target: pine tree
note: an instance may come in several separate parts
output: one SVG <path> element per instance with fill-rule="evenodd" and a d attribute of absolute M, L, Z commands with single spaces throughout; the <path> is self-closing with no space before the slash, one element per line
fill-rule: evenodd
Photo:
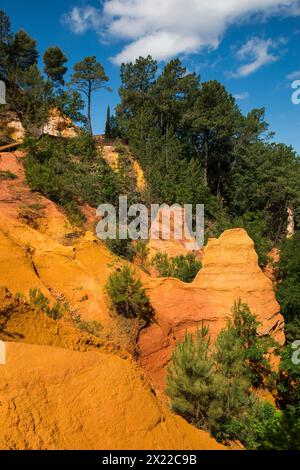
<path fill-rule="evenodd" d="M 212 385 L 213 377 L 213 363 L 210 357 L 210 339 L 208 336 L 208 328 L 202 324 L 201 329 L 197 330 L 195 334 L 186 333 L 184 340 L 178 343 L 174 349 L 172 356 L 172 361 L 168 369 L 167 376 L 167 384 L 166 393 L 170 397 L 172 409 L 198 428 L 207 429 L 209 420 L 208 412 L 209 410 L 209 404 L 213 395 Z"/>
<path fill-rule="evenodd" d="M 70 85 L 75 86 L 78 90 L 86 95 L 88 103 L 88 111 L 87 122 L 88 130 L 92 135 L 91 114 L 91 101 L 92 93 L 104 87 L 107 91 L 111 89 L 104 84 L 109 81 L 109 79 L 106 74 L 102 65 L 97 61 L 95 56 L 87 57 L 80 62 L 74 65 L 74 72 L 71 78 Z"/>
<path fill-rule="evenodd" d="M 56 85 L 64 85 L 64 76 L 67 71 L 67 67 L 65 65 L 68 59 L 67 58 L 59 47 L 55 46 L 53 47 L 49 47 L 44 54 L 43 58 L 44 66 L 44 71 L 47 75 L 50 80 Z"/>
<path fill-rule="evenodd" d="M 111 120 L 110 110 L 110 106 L 108 106 L 107 109 L 106 123 L 105 128 L 105 136 L 108 140 L 109 139 L 112 137 Z"/>
<path fill-rule="evenodd" d="M 213 354 L 213 358 L 215 366 L 213 377 L 213 398 L 210 403 L 208 412 L 209 420 L 209 426 L 212 433 L 218 440 L 223 441 L 238 438 L 238 429 L 249 411 L 249 392 L 250 384 L 249 375 L 244 362 L 244 354 L 242 348 L 242 341 L 236 337 L 229 324 L 226 329 L 222 330 L 218 336 L 215 346 L 215 350 Z"/>
<path fill-rule="evenodd" d="M 52 91 L 49 82 L 45 82 L 38 68 L 37 64 L 34 64 L 27 69 L 18 73 L 17 80 L 13 87 L 8 87 L 8 102 L 11 108 L 15 111 L 22 122 L 27 132 L 34 135 L 39 136 L 40 134 L 40 130 L 47 120 L 49 111 L 52 101 Z"/>
<path fill-rule="evenodd" d="M 24 71 L 33 65 L 36 64 L 39 56 L 39 54 L 36 48 L 36 40 L 31 37 L 22 29 L 15 34 L 13 39 L 10 44 L 9 49 L 9 55 L 10 67 L 12 70 L 14 72 L 19 70 Z"/>
<path fill-rule="evenodd" d="M 11 28 L 10 20 L 4 11 L 0 10 L 0 78 L 4 79 L 7 73 L 8 59 L 8 49 L 12 36 L 10 28 Z"/>
<path fill-rule="evenodd" d="M 125 316 L 125 318 L 138 318 L 142 320 L 147 324 L 148 324 L 152 317 L 153 311 L 148 297 L 145 290 L 142 285 L 140 279 L 136 278 L 128 266 L 123 266 L 121 270 L 110 275 L 106 285 L 106 289 L 114 306 L 118 314 Z"/>
<path fill-rule="evenodd" d="M 270 348 L 278 345 L 275 341 L 268 337 L 260 337 L 257 330 L 260 324 L 250 310 L 249 306 L 239 299 L 234 305 L 232 312 L 232 322 L 229 323 L 229 327 L 236 336 L 241 342 L 241 346 L 244 353 L 244 363 L 248 370 L 252 386 L 257 387 L 263 385 L 265 380 L 271 373 L 271 367 L 266 355 Z"/>
<path fill-rule="evenodd" d="M 235 134 L 237 124 L 240 117 L 240 113 L 235 103 L 234 99 L 218 81 L 214 80 L 203 83 L 198 97 L 194 102 L 194 108 L 188 115 L 191 120 L 191 125 L 194 135 L 195 144 L 199 153 L 204 155 L 204 185 L 212 184 L 210 177 L 215 172 L 217 176 L 216 184 L 216 191 L 220 194 L 220 185 L 221 169 L 223 165 L 224 154 L 229 152 L 232 139 Z M 216 171 L 212 172 L 212 157 L 216 152 Z"/>

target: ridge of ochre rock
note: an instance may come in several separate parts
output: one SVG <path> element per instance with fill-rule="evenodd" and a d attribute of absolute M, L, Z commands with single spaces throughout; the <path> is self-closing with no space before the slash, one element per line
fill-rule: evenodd
<path fill-rule="evenodd" d="M 76 128 L 73 123 L 71 119 L 63 114 L 56 106 L 49 111 L 49 116 L 47 121 L 43 127 L 36 129 L 38 135 L 45 134 L 52 136 L 69 138 L 76 137 L 77 133 Z M 17 116 L 15 112 L 8 111 L 7 116 L 7 127 L 9 132 L 9 136 L 13 139 L 18 142 L 22 142 L 25 136 L 25 130 L 20 120 Z"/>
<path fill-rule="evenodd" d="M 89 450 L 106 449 L 204 449 L 223 449 L 220 445 L 206 433 L 195 429 L 181 418 L 174 415 L 165 407 L 161 405 L 143 378 L 140 369 L 130 360 L 125 360 L 115 355 L 98 352 L 78 352 L 53 347 L 24 344 L 11 342 L 6 344 L 7 364 L 0 366 L 0 391 L 1 401 L 0 424 L 0 449 L 9 449 L 51 449 L 85 449 Z"/>
<path fill-rule="evenodd" d="M 210 334 L 214 342 L 221 329 L 225 327 L 235 301 L 239 299 L 248 304 L 251 310 L 256 316 L 261 325 L 259 331 L 262 335 L 270 335 L 282 344 L 284 343 L 283 318 L 279 313 L 280 309 L 275 297 L 271 280 L 264 274 L 258 264 L 258 259 L 252 240 L 243 229 L 232 229 L 224 232 L 219 239 L 211 239 L 205 248 L 202 268 L 192 284 L 187 284 L 175 279 L 165 279 L 151 280 L 148 285 L 150 298 L 156 313 L 156 322 L 142 332 L 140 338 L 141 364 L 148 372 L 154 385 L 163 389 L 166 366 L 170 359 L 172 350 L 177 341 L 182 339 L 186 331 L 195 331 L 197 323 L 204 321 L 209 327 Z"/>

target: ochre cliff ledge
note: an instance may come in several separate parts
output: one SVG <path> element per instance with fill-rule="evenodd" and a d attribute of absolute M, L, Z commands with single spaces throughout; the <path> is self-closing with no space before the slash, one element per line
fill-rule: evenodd
<path fill-rule="evenodd" d="M 167 279 L 151 280 L 149 284 L 150 297 L 156 313 L 156 322 L 149 328 L 143 331 L 140 338 L 141 364 L 149 373 L 154 384 L 162 388 L 164 384 L 165 369 L 170 359 L 171 353 L 176 341 L 182 339 L 186 331 L 195 331 L 197 323 L 203 321 L 208 325 L 211 336 L 214 341 L 221 329 L 225 327 L 235 301 L 239 299 L 248 304 L 251 310 L 261 323 L 260 334 L 273 336 L 282 345 L 284 341 L 283 318 L 279 313 L 280 307 L 276 300 L 271 280 L 264 274 L 258 264 L 258 259 L 252 240 L 243 229 L 226 230 L 219 238 L 210 240 L 205 248 L 202 268 L 192 284 L 186 284 L 174 279 Z"/>

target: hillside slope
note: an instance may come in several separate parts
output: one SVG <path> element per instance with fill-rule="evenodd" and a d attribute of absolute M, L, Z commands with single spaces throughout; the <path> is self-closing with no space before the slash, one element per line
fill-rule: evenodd
<path fill-rule="evenodd" d="M 103 244 L 89 232 L 77 232 L 68 222 L 62 211 L 46 198 L 30 192 L 26 185 L 22 164 L 24 156 L 21 152 L 0 155 L 0 170 L 12 172 L 16 179 L 4 178 L 0 183 L 0 288 L 0 340 L 5 340 L 7 363 L 0 366 L 0 449 L 222 449 L 207 433 L 195 429 L 181 418 L 175 416 L 160 402 L 143 376 L 142 371 L 126 351 L 122 350 L 122 333 L 119 339 L 114 320 L 110 315 L 104 289 L 105 280 L 119 260 L 110 254 Z M 57 300 L 68 302 L 71 311 L 85 320 L 97 320 L 103 327 L 100 338 L 78 331 L 70 313 L 65 315 L 63 319 L 56 321 L 39 312 L 27 303 L 29 288 L 38 288 L 52 303 Z M 18 292 L 26 296 L 21 300 L 15 296 Z"/>

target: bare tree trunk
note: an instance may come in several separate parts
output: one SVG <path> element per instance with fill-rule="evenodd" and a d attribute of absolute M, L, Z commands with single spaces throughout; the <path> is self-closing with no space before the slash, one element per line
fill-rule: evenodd
<path fill-rule="evenodd" d="M 88 130 L 91 135 L 92 135 L 93 131 L 92 133 L 91 116 L 91 88 L 89 85 L 88 96 Z"/>

